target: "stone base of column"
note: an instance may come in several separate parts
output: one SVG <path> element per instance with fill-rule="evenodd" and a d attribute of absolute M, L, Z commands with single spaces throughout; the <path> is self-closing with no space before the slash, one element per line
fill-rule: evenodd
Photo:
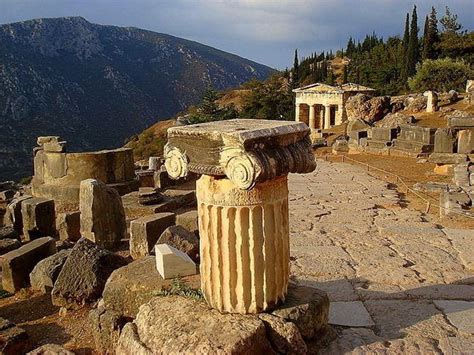
<path fill-rule="evenodd" d="M 289 261 L 288 189 L 286 176 L 262 183 L 258 183 L 250 190 L 241 190 L 229 179 L 203 175 L 197 182 L 196 190 L 198 202 L 200 241 L 200 257 L 201 287 L 205 298 L 210 306 L 222 312 L 239 313 L 257 313 L 265 311 L 284 301 L 288 286 Z"/>

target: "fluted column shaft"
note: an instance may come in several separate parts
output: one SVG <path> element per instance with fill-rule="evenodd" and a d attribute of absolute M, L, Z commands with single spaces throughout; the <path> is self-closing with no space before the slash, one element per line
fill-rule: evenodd
<path fill-rule="evenodd" d="M 204 175 L 197 182 L 197 193 L 199 217 L 200 245 L 200 259 L 201 287 L 205 298 L 210 306 L 222 312 L 239 313 L 258 313 L 271 308 L 284 300 L 287 291 L 289 272 L 289 250 L 288 197 L 287 176 L 281 177 L 262 183 L 258 183 L 250 190 L 239 189 L 231 180 Z"/>

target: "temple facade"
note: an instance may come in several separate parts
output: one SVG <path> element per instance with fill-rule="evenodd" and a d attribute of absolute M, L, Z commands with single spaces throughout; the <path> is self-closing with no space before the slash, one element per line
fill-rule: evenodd
<path fill-rule="evenodd" d="M 296 110 L 295 115 L 296 121 L 305 122 L 312 130 L 319 129 L 328 129 L 334 126 L 342 124 L 346 119 L 346 114 L 345 105 L 348 98 L 359 93 L 373 95 L 375 90 L 358 84 L 348 83 L 338 86 L 333 86 L 326 84 L 316 83 L 293 90 L 296 96 L 295 105 Z"/>

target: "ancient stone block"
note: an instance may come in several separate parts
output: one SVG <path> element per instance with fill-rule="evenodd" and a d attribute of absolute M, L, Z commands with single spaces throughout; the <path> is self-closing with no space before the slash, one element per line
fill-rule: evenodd
<path fill-rule="evenodd" d="M 442 192 L 440 195 L 440 216 L 458 216 L 463 213 L 463 209 L 468 208 L 471 204 L 471 200 L 468 194 L 464 192 Z"/>
<path fill-rule="evenodd" d="M 9 203 L 13 198 L 15 194 L 15 191 L 13 190 L 3 190 L 5 191 L 0 191 L 0 202 L 4 202 Z"/>
<path fill-rule="evenodd" d="M 34 268 L 30 274 L 30 282 L 32 289 L 40 291 L 43 293 L 46 293 L 51 291 L 58 276 L 66 260 L 70 253 L 70 250 L 61 250 L 55 254 L 48 257 L 40 261 Z"/>
<path fill-rule="evenodd" d="M 81 238 L 80 227 L 80 211 L 76 211 L 72 212 L 59 213 L 56 220 L 56 228 L 58 232 L 60 240 L 65 240 L 76 241 Z"/>
<path fill-rule="evenodd" d="M 156 171 L 158 171 L 161 167 L 161 158 L 159 157 L 149 157 L 149 170 Z"/>
<path fill-rule="evenodd" d="M 195 234 L 198 235 L 198 227 L 199 229 L 198 220 L 198 214 L 197 210 L 192 210 L 187 212 L 180 214 L 176 216 L 176 225 L 182 226 L 186 230 Z"/>
<path fill-rule="evenodd" d="M 3 226 L 5 227 L 0 227 L 0 240 L 3 239 L 16 239 L 20 240 L 20 237 L 16 230 L 11 226 Z"/>
<path fill-rule="evenodd" d="M 116 269 L 126 264 L 126 261 L 121 257 L 101 248 L 86 238 L 81 238 L 71 250 L 70 254 L 59 274 L 52 291 L 52 301 L 54 305 L 69 308 L 75 308 L 80 307 L 85 304 L 89 304 L 100 298 L 106 282 L 111 273 Z"/>
<path fill-rule="evenodd" d="M 467 154 L 469 154 L 474 153 L 474 129 L 470 129 L 466 130 L 460 130 L 458 133 L 458 142 L 457 140 L 458 153 Z"/>
<path fill-rule="evenodd" d="M 30 343 L 26 331 L 18 327 L 14 324 L 6 319 L 0 317 L 0 353 L 6 355 L 14 355 L 26 353 L 30 347 Z"/>
<path fill-rule="evenodd" d="M 21 245 L 20 241 L 18 239 L 14 239 L 2 238 L 4 239 L 0 239 L 0 255 L 6 254 L 7 253 L 13 250 L 18 249 Z"/>
<path fill-rule="evenodd" d="M 96 351 L 102 354 L 109 354 L 117 345 L 120 334 L 123 327 L 129 320 L 129 319 L 114 311 L 106 309 L 100 306 L 99 307 L 91 310 L 89 314 L 90 325 L 93 331 L 94 342 Z"/>
<path fill-rule="evenodd" d="M 426 112 L 434 112 L 438 111 L 439 107 L 438 106 L 438 94 L 434 91 L 426 91 L 424 94 L 425 98 L 426 96 L 427 98 Z"/>
<path fill-rule="evenodd" d="M 134 322 L 126 324 L 122 331 L 116 350 L 116 354 L 162 353 L 175 353 L 208 354 L 218 353 L 227 354 L 244 354 L 249 353 L 262 354 L 274 352 L 266 336 L 266 331 L 264 323 L 255 317 L 229 314 L 222 314 L 209 308 L 205 303 L 188 298 L 175 296 L 153 298 L 150 302 L 142 306 Z"/>
<path fill-rule="evenodd" d="M 193 261 L 198 262 L 199 260 L 199 241 L 197 237 L 194 233 L 188 231 L 181 226 L 170 226 L 162 233 L 157 242 L 157 244 L 166 244 L 188 255 Z"/>
<path fill-rule="evenodd" d="M 26 240 L 31 240 L 42 237 L 51 236 L 55 236 L 56 232 L 55 225 L 55 211 L 54 200 L 35 197 L 22 201 L 21 206 L 23 225 L 23 233 Z"/>
<path fill-rule="evenodd" d="M 450 127 L 456 129 L 469 129 L 474 128 L 474 116 L 470 116 L 468 117 L 449 117 L 448 120 L 448 127 Z"/>
<path fill-rule="evenodd" d="M 392 139 L 396 138 L 396 129 L 390 128 L 378 127 L 374 127 L 370 130 L 372 134 L 371 139 L 377 141 L 391 141 Z"/>
<path fill-rule="evenodd" d="M 104 307 L 108 310 L 112 310 L 123 316 L 128 317 L 135 318 L 138 312 L 140 306 L 146 303 L 160 292 L 170 288 L 173 282 L 173 279 L 167 280 L 162 278 L 157 269 L 155 256 L 146 256 L 114 271 L 108 279 L 102 295 Z M 200 278 L 198 274 L 180 279 L 188 286 L 194 289 L 199 289 L 200 285 Z"/>
<path fill-rule="evenodd" d="M 23 222 L 21 206 L 23 201 L 27 200 L 32 198 L 32 196 L 25 195 L 20 197 L 13 199 L 11 203 L 7 206 L 7 217 L 15 230 L 19 233 L 23 233 Z"/>
<path fill-rule="evenodd" d="M 160 274 L 164 279 L 168 279 L 196 274 L 196 265 L 190 257 L 186 254 L 168 245 L 164 244 L 157 244 L 155 247 L 156 261 L 156 265 L 157 269 Z"/>
<path fill-rule="evenodd" d="M 56 252 L 56 248 L 54 239 L 50 237 L 43 237 L 32 241 L 25 245 L 2 256 L 2 285 L 4 290 L 13 293 L 28 285 L 29 279 L 29 275 L 38 262 Z"/>
<path fill-rule="evenodd" d="M 470 185 L 469 168 L 470 163 L 468 162 L 463 162 L 465 163 L 460 163 L 455 165 L 454 168 L 454 175 L 453 180 L 454 182 L 457 186 L 466 187 Z"/>
<path fill-rule="evenodd" d="M 116 247 L 121 239 L 125 237 L 126 227 L 125 214 L 121 198 L 116 190 L 97 180 L 91 179 L 81 181 L 80 188 L 80 219 L 81 235 L 102 247 L 110 249 Z"/>
<path fill-rule="evenodd" d="M 149 255 L 161 235 L 167 228 L 175 223 L 175 213 L 164 212 L 166 213 L 160 213 L 147 216 L 133 220 L 130 224 L 130 255 L 135 259 Z"/>
<path fill-rule="evenodd" d="M 156 189 L 152 187 L 142 187 L 139 189 L 138 196 L 138 203 L 145 206 L 158 204 L 164 201 L 164 196 Z"/>
<path fill-rule="evenodd" d="M 73 355 L 75 354 L 71 351 L 67 350 L 61 346 L 56 344 L 45 344 L 27 353 L 26 355 Z"/>
<path fill-rule="evenodd" d="M 467 161 L 467 155 L 465 154 L 459 154 L 439 153 L 431 153 L 428 159 L 429 162 L 439 164 L 455 164 L 465 162 Z"/>
<path fill-rule="evenodd" d="M 175 184 L 175 181 L 171 179 L 165 169 L 161 170 L 159 170 L 154 172 L 154 187 L 161 189 L 164 189 Z"/>
<path fill-rule="evenodd" d="M 448 128 L 438 128 L 435 133 L 434 142 L 434 153 L 454 153 L 456 145 L 456 138 L 455 133 L 452 129 Z"/>
<path fill-rule="evenodd" d="M 298 329 L 294 323 L 284 321 L 280 318 L 267 313 L 263 313 L 258 316 L 264 323 L 267 330 L 267 336 L 273 347 L 278 353 L 285 354 L 307 354 L 307 347 Z"/>
<path fill-rule="evenodd" d="M 273 311 L 272 314 L 279 317 L 285 321 L 295 323 L 304 339 L 308 340 L 312 339 L 327 327 L 329 314 L 329 299 L 326 293 L 313 287 L 299 286 L 290 283 L 285 302 Z"/>
<path fill-rule="evenodd" d="M 141 171 L 137 171 L 136 174 L 139 182 L 139 186 L 142 187 L 155 187 L 154 175 L 155 171 L 153 170 L 145 170 Z"/>

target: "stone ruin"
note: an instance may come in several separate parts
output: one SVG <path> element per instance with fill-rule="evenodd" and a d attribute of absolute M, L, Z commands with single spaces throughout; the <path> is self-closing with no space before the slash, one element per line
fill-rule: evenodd
<path fill-rule="evenodd" d="M 133 151 L 128 148 L 79 153 L 66 153 L 66 143 L 56 136 L 38 137 L 38 147 L 34 149 L 34 174 L 32 182 L 32 192 L 34 196 L 53 199 L 58 203 L 62 202 L 75 204 L 79 202 L 80 181 L 88 179 L 96 179 L 114 188 L 122 195 L 138 188 L 134 168 Z"/>
<path fill-rule="evenodd" d="M 38 292 L 51 294 L 52 304 L 61 307 L 61 311 L 99 304 L 89 312 L 97 352 L 115 350 L 120 353 L 141 352 L 140 343 L 155 352 L 180 350 L 204 352 L 225 349 L 231 352 L 240 352 L 249 347 L 265 351 L 306 352 L 306 342 L 324 331 L 328 321 L 329 302 L 325 293 L 315 289 L 291 284 L 289 277 L 289 223 L 287 174 L 313 172 L 315 165 L 307 126 L 302 123 L 258 120 L 232 120 L 170 129 L 164 160 L 153 158 L 142 177 L 123 173 L 129 169 L 129 150 L 89 153 L 64 153 L 64 144 L 57 137 L 39 138 L 40 148 L 35 150 L 35 173 L 32 195 L 11 196 L 6 209 L 8 226 L 0 228 L 0 251 L 3 274 L 2 281 L 4 290 L 13 293 L 29 285 Z M 192 327 L 191 334 L 202 334 L 197 338 L 170 343 L 157 335 L 151 344 L 141 336 L 141 330 L 160 325 L 160 330 L 174 332 L 173 328 Z M 200 288 L 205 299 L 214 310 L 195 300 L 170 296 L 155 301 L 156 294 L 172 292 L 176 276 L 195 290 Z M 20 329 L 25 338 L 7 338 L 8 346 L 27 349 L 26 333 Z M 133 262 L 129 263 L 117 251 L 127 239 Z M 76 200 L 77 210 L 57 209 L 67 198 Z M 120 160 L 128 165 L 105 175 L 100 166 L 110 169 Z M 158 309 L 167 305 L 176 307 L 169 315 L 175 320 L 170 323 L 166 321 L 167 313 Z M 121 196 L 115 187 L 136 188 L 141 185 L 140 189 Z M 215 337 L 214 322 L 226 333 L 224 337 Z M 154 309 L 150 318 L 140 311 L 142 305 Z M 240 330 L 233 327 L 235 320 L 244 326 Z M 124 180 L 116 185 L 119 175 Z"/>

